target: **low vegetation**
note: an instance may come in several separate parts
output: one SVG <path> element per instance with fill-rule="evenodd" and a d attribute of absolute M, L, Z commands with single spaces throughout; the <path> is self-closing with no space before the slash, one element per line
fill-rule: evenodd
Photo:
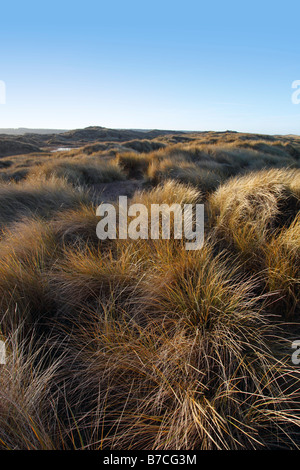
<path fill-rule="evenodd" d="M 300 448 L 300 370 L 291 362 L 291 342 L 300 338 L 299 318 L 300 310 L 300 139 L 228 133 L 164 134 L 138 141 L 92 143 L 73 151 L 4 157 L 0 162 L 0 326 L 0 338 L 6 342 L 7 363 L 0 366 L 0 448 L 5 449 L 276 449 Z M 119 185 L 124 180 L 140 180 L 142 189 L 135 192 L 131 201 L 149 206 L 153 203 L 205 203 L 205 244 L 199 251 L 186 251 L 183 240 L 99 240 L 96 235 L 96 214 L 97 188 L 107 184 Z"/>

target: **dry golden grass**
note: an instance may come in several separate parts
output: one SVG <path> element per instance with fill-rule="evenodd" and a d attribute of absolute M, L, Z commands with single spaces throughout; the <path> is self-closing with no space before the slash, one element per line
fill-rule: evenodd
<path fill-rule="evenodd" d="M 151 182 L 156 184 L 165 180 L 172 179 L 185 183 L 189 183 L 200 188 L 204 192 L 211 191 L 217 187 L 222 179 L 221 175 L 216 169 L 212 170 L 204 166 L 200 166 L 192 162 L 189 162 L 180 158 L 167 158 L 160 161 L 154 159 L 148 169 L 148 177 Z"/>
<path fill-rule="evenodd" d="M 88 311 L 98 311 L 100 315 L 107 304 L 120 304 L 121 308 L 126 308 L 126 300 L 129 296 L 129 293 L 134 290 L 139 280 L 138 278 L 139 272 L 137 265 L 133 263 L 128 252 L 125 249 L 116 260 L 111 250 L 106 253 L 99 248 L 91 249 L 87 247 L 79 250 L 70 249 L 64 250 L 61 260 L 56 263 L 55 267 L 49 275 L 49 281 L 54 294 L 56 303 L 59 307 L 60 311 L 65 312 L 68 316 L 77 312 L 76 319 L 81 312 L 83 315 Z"/>
<path fill-rule="evenodd" d="M 48 289 L 45 273 L 51 263 L 55 258 L 55 254 L 57 250 L 56 240 L 48 226 L 41 220 L 25 219 L 27 220 L 18 222 L 12 227 L 3 233 L 0 243 L 0 316 L 2 320 L 2 327 L 9 328 L 13 325 L 15 326 L 26 319 L 26 326 L 31 325 L 36 321 L 40 321 L 43 316 L 50 312 L 51 306 L 47 297 Z"/>
<path fill-rule="evenodd" d="M 263 248 L 265 260 L 265 270 L 268 290 L 276 294 L 277 302 L 277 307 L 281 313 L 284 312 L 287 318 L 292 318 L 297 312 L 299 315 L 300 287 L 300 216 L 299 212 L 289 227 L 283 229 L 277 233 L 265 244 Z"/>
<path fill-rule="evenodd" d="M 32 156 L 11 157 L 1 160 L 0 211 L 0 336 L 7 344 L 7 365 L 0 365 L 0 449 L 241 449 L 300 448 L 300 372 L 291 362 L 291 328 L 295 337 L 299 328 L 300 220 L 300 199 L 299 140 L 229 133 L 196 133 L 189 136 L 165 136 L 154 142 L 114 144 L 97 143 L 68 153 L 36 156 L 36 166 Z M 207 222 L 204 247 L 196 252 L 186 252 L 183 240 L 98 240 L 96 208 L 86 186 L 123 179 L 125 174 L 130 178 L 145 178 L 146 185 L 131 198 L 131 203 L 154 204 L 193 204 L 206 202 Z M 24 172 L 16 183 L 18 168 Z M 293 327 L 286 325 L 284 319 L 294 323 Z"/>
<path fill-rule="evenodd" d="M 135 193 L 132 199 L 132 203 L 140 203 L 145 205 L 149 210 L 150 204 L 171 204 L 175 203 L 180 204 L 193 204 L 200 203 L 203 197 L 201 193 L 198 189 L 194 187 L 190 184 L 185 184 L 172 180 L 167 180 L 153 189 L 146 191 L 139 191 Z"/>
<path fill-rule="evenodd" d="M 147 154 L 142 154 L 131 152 L 126 152 L 117 155 L 116 160 L 117 164 L 124 170 L 129 178 L 137 178 L 142 177 L 144 173 L 146 173 L 148 167 L 151 161 L 151 157 Z"/>
<path fill-rule="evenodd" d="M 43 361 L 49 361 L 54 351 L 53 345 L 48 344 L 47 339 L 42 346 L 37 347 L 35 334 L 31 330 L 30 337 L 25 340 L 22 333 L 22 329 L 19 325 L 6 339 L 7 353 L 7 361 L 5 366 L 0 366 L 0 448 L 7 450 L 54 450 L 62 445 L 60 423 L 55 414 L 56 404 L 54 398 L 51 394 L 51 388 L 54 384 L 54 378 L 57 374 L 59 363 L 58 359 L 51 359 L 51 365 L 45 368 L 40 358 L 43 357 Z"/>
<path fill-rule="evenodd" d="M 105 304 L 101 312 L 89 309 L 90 317 L 79 317 L 72 340 L 71 357 L 66 366 L 66 373 L 71 385 L 69 399 L 73 410 L 80 410 L 83 402 L 89 401 L 91 411 L 79 419 L 84 447 L 96 449 L 104 448 L 123 449 L 223 449 L 262 448 L 276 446 L 292 446 L 299 423 L 295 404 L 299 398 L 297 393 L 290 394 L 290 382 L 297 379 L 287 362 L 277 360 L 273 354 L 279 343 L 275 327 L 263 313 L 261 299 L 252 295 L 255 285 L 250 281 L 245 282 L 237 279 L 237 273 L 232 271 L 224 257 L 214 258 L 212 247 L 207 246 L 193 257 L 182 248 L 168 258 L 168 262 L 148 267 L 143 280 L 136 288 L 127 292 L 116 317 L 116 298 Z M 132 304 L 137 306 L 135 312 L 143 311 L 145 318 L 131 312 Z M 93 429 L 93 441 L 88 435 Z M 128 267 L 133 264 L 127 259 Z M 127 291 L 122 287 L 122 295 Z M 106 279 L 102 286 L 108 285 Z"/>
<path fill-rule="evenodd" d="M 87 193 L 78 188 L 74 188 L 64 179 L 52 177 L 49 179 L 33 177 L 17 183 L 13 182 L 0 183 L 0 228 L 19 219 L 26 216 L 38 215 L 46 218 L 57 212 L 80 205 L 89 201 L 89 197 Z"/>
<path fill-rule="evenodd" d="M 96 214 L 96 208 L 91 204 L 82 204 L 75 208 L 59 212 L 51 219 L 51 227 L 56 237 L 65 245 L 80 246 L 86 246 L 87 243 L 94 245 L 99 243 L 96 233 L 95 228 L 99 220 Z"/>
<path fill-rule="evenodd" d="M 247 175 L 242 177 L 236 177 L 225 184 L 209 198 L 209 206 L 211 222 L 217 234 L 224 237 L 229 241 L 239 240 L 239 234 L 242 242 L 248 239 L 259 244 L 265 239 L 270 231 L 290 223 L 297 214 L 300 207 L 300 170 L 277 170 L 273 169 Z"/>
<path fill-rule="evenodd" d="M 33 167 L 29 173 L 27 179 L 43 178 L 50 179 L 54 177 L 63 179 L 75 185 L 86 185 L 98 183 L 105 183 L 115 181 L 123 180 L 125 177 L 118 165 L 114 163 L 97 161 L 87 157 L 82 157 L 81 159 L 69 158 L 63 158 L 54 160 L 50 160 L 40 165 Z"/>
<path fill-rule="evenodd" d="M 210 196 L 209 202 L 210 214 L 214 235 L 220 242 L 235 249 L 250 271 L 261 272 L 269 292 L 273 293 L 277 300 L 272 307 L 274 311 L 280 311 L 284 317 L 290 317 L 299 307 L 299 243 L 300 177 L 300 170 L 294 170 L 274 169 L 234 178 Z"/>

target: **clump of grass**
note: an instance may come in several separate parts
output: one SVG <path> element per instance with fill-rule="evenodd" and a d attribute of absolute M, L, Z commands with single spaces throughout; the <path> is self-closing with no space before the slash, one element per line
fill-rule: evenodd
<path fill-rule="evenodd" d="M 237 281 L 236 272 L 231 272 L 226 262 L 221 257 L 214 259 L 212 250 L 207 247 L 194 257 L 181 250 L 169 265 L 155 264 L 155 268 L 147 273 L 143 285 L 147 324 L 140 326 L 125 315 L 114 318 L 109 304 L 105 315 L 98 316 L 83 326 L 79 324 L 73 339 L 74 360 L 67 363 L 66 368 L 70 384 L 70 401 L 74 410 L 78 409 L 88 398 L 92 411 L 81 420 L 88 448 L 133 449 L 225 449 L 264 448 L 276 445 L 289 446 L 294 444 L 290 429 L 299 427 L 298 411 L 292 409 L 296 394 L 290 397 L 288 384 L 284 385 L 292 376 L 288 366 L 274 358 L 269 337 L 276 335 L 267 318 L 262 315 L 260 299 L 253 297 L 254 285 L 250 282 Z M 94 429 L 93 443 L 86 437 L 89 429 Z"/>
<path fill-rule="evenodd" d="M 41 220 L 26 219 L 15 224 L 5 231 L 0 242 L 0 310 L 3 326 L 10 327 L 10 325 L 16 326 L 25 321 L 25 325 L 28 329 L 36 321 L 41 322 L 44 316 L 52 312 L 52 305 L 49 295 L 46 272 L 54 261 L 58 248 L 56 240 L 49 227 Z"/>
<path fill-rule="evenodd" d="M 132 178 L 139 178 L 143 177 L 147 170 L 151 161 L 151 156 L 145 153 L 140 154 L 133 152 L 126 152 L 117 154 L 116 159 L 117 164 L 125 171 L 127 177 Z"/>
<path fill-rule="evenodd" d="M 299 215 L 300 204 L 299 191 L 300 185 L 299 170 L 271 170 L 251 174 L 231 180 L 210 197 L 211 221 L 214 234 L 221 244 L 232 248 L 238 253 L 246 271 L 260 273 L 263 283 L 260 289 L 272 293 L 273 301 L 270 308 L 288 318 L 294 314 L 299 308 L 299 272 L 298 268 L 299 260 Z"/>
<path fill-rule="evenodd" d="M 154 188 L 150 190 L 146 191 L 137 191 L 134 195 L 131 201 L 133 203 L 139 203 L 144 204 L 148 209 L 151 204 L 171 204 L 175 203 L 180 204 L 194 204 L 198 203 L 202 200 L 203 196 L 201 192 L 190 184 L 185 184 L 172 180 L 166 180 Z"/>
<path fill-rule="evenodd" d="M 127 305 L 127 301 L 130 297 L 130 293 L 134 290 L 139 281 L 138 275 L 139 275 L 138 265 L 134 265 L 131 261 L 130 253 L 125 249 L 116 260 L 112 251 L 108 250 L 105 253 L 100 247 L 92 249 L 87 246 L 81 250 L 67 249 L 64 253 L 60 261 L 56 264 L 55 269 L 51 272 L 49 280 L 55 296 L 56 303 L 59 307 L 60 311 L 68 313 L 73 312 L 83 313 L 87 310 L 97 310 L 102 311 L 106 304 L 111 303 L 118 303 L 123 309 Z"/>
<path fill-rule="evenodd" d="M 209 200 L 212 222 L 215 226 L 216 231 L 225 236 L 228 240 L 234 237 L 234 233 L 238 227 L 247 225 L 248 229 L 252 228 L 258 239 L 264 238 L 267 231 L 273 230 L 283 225 L 288 225 L 292 221 L 300 207 L 299 193 L 300 183 L 300 174 L 299 170 L 268 170 L 234 178 L 222 186 L 211 196 Z"/>
<path fill-rule="evenodd" d="M 185 184 L 172 180 L 168 180 L 149 190 L 140 190 L 135 192 L 130 202 L 137 205 L 141 204 L 148 210 L 139 213 L 139 221 L 142 226 L 147 226 L 147 233 L 141 236 L 146 239 L 137 239 L 134 246 L 131 242 L 127 243 L 128 249 L 132 251 L 132 245 L 136 251 L 136 255 L 142 254 L 146 259 L 152 252 L 157 250 L 161 244 L 165 246 L 166 251 L 168 251 L 167 245 L 171 251 L 176 248 L 180 240 L 178 239 L 173 240 L 175 216 L 177 220 L 182 219 L 183 215 L 182 210 L 182 205 L 187 204 L 195 205 L 197 203 L 201 203 L 203 199 L 203 194 L 196 188 L 189 184 Z M 158 239 L 151 240 L 151 232 L 153 220 L 153 205 L 157 205 L 160 213 L 158 219 Z M 170 222 L 170 239 L 161 239 L 169 236 L 162 232 L 162 220 L 164 216 L 168 217 Z M 131 217 L 128 217 L 128 227 L 130 227 Z M 116 245 L 119 246 L 120 244 L 117 240 Z M 144 224 L 140 221 L 144 219 Z M 121 244 L 124 245 L 123 239 Z"/>
<path fill-rule="evenodd" d="M 36 347 L 36 339 L 32 330 L 30 339 L 22 340 L 22 330 L 20 326 L 6 337 L 7 352 L 5 365 L 0 365 L 0 449 L 5 450 L 53 450 L 59 447 L 63 448 L 62 430 L 57 419 L 57 407 L 51 390 L 55 382 L 59 365 L 60 359 L 51 360 L 49 365 L 45 368 L 45 363 L 50 360 L 54 348 L 46 340 L 44 346 Z"/>
<path fill-rule="evenodd" d="M 281 230 L 273 236 L 263 248 L 263 252 L 265 261 L 265 272 L 267 288 L 275 297 L 272 308 L 280 313 L 284 312 L 284 315 L 289 318 L 300 313 L 300 300 L 300 216 L 298 214 L 290 226 Z"/>
<path fill-rule="evenodd" d="M 79 159 L 71 158 L 65 158 L 63 159 L 59 159 L 49 160 L 43 164 L 34 167 L 30 174 L 31 178 L 39 177 L 41 176 L 47 179 L 54 177 L 61 178 L 75 185 L 84 185 L 109 182 L 123 180 L 125 177 L 119 166 L 111 162 L 102 162 L 96 161 L 91 158 L 83 158 Z"/>
<path fill-rule="evenodd" d="M 12 182 L 8 183 L 0 183 L 0 226 L 4 226 L 13 222 L 19 220 L 23 217 L 40 216 L 44 218 L 49 218 L 53 213 L 77 206 L 83 203 L 87 203 L 89 199 L 88 193 L 82 190 L 74 188 L 69 184 L 65 180 L 53 177 L 48 180 L 41 178 L 33 178 L 17 183 Z"/>
<path fill-rule="evenodd" d="M 204 192 L 211 191 L 217 187 L 222 179 L 221 174 L 217 171 L 202 167 L 190 161 L 187 161 L 181 158 L 176 159 L 172 158 L 167 158 L 160 160 L 153 160 L 148 170 L 148 178 L 152 183 L 156 184 L 168 179 L 173 179 L 185 183 L 189 183 L 199 187 Z"/>
<path fill-rule="evenodd" d="M 95 245 L 99 243 L 96 233 L 96 226 L 99 221 L 98 217 L 96 215 L 96 207 L 91 204 L 84 204 L 72 209 L 55 214 L 51 221 L 51 227 L 56 237 L 65 245 L 80 246 L 85 246 L 89 244 Z"/>
<path fill-rule="evenodd" d="M 210 326 L 217 326 L 219 321 L 224 327 L 229 320 L 231 328 L 234 324 L 242 326 L 243 319 L 247 319 L 247 313 L 249 306 L 251 312 L 251 291 L 248 285 L 237 282 L 239 271 L 233 268 L 229 269 L 221 256 L 213 256 L 211 246 L 207 245 L 198 252 L 194 253 L 185 251 L 184 246 L 179 247 L 175 255 L 165 263 L 160 263 L 149 278 L 145 278 L 149 290 L 150 298 L 146 297 L 146 303 L 152 306 L 159 314 L 180 318 L 184 317 L 186 322 L 201 329 L 209 330 Z M 243 306 L 243 299 L 248 299 Z"/>

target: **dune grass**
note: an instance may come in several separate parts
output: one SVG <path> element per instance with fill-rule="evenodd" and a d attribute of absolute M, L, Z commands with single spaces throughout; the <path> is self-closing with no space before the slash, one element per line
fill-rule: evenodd
<path fill-rule="evenodd" d="M 139 178 L 143 176 L 146 172 L 149 165 L 151 161 L 151 157 L 146 154 L 142 154 L 131 152 L 124 152 L 126 153 L 121 153 L 116 156 L 116 161 L 119 166 L 126 172 L 127 177 L 132 178 Z"/>
<path fill-rule="evenodd" d="M 135 141 L 130 152 L 120 152 L 104 160 L 105 144 L 94 144 L 81 158 L 82 148 L 62 157 L 45 158 L 27 166 L 26 176 L 18 182 L 7 177 L 7 170 L 16 168 L 15 157 L 9 157 L 12 163 L 0 169 L 6 175 L 0 185 L 0 337 L 7 342 L 7 364 L 0 367 L 0 449 L 149 449 L 153 450 L 216 449 L 282 449 L 300 448 L 300 370 L 291 363 L 291 339 L 299 339 L 300 209 L 300 190 L 299 149 L 297 141 L 230 133 L 203 133 L 178 143 L 175 135 L 161 138 L 161 145 L 142 141 L 140 148 Z M 204 247 L 194 252 L 186 251 L 183 240 L 99 240 L 96 235 L 96 208 L 87 186 L 129 178 L 143 178 L 146 185 L 131 198 L 131 203 L 154 204 L 185 204 L 206 203 L 206 227 Z"/>
<path fill-rule="evenodd" d="M 96 160 L 86 157 L 79 160 L 72 158 L 67 158 L 56 160 L 50 160 L 38 166 L 33 167 L 29 174 L 28 178 L 35 179 L 35 177 L 42 177 L 46 179 L 50 179 L 54 177 L 66 179 L 64 180 L 75 185 L 89 185 L 97 183 L 105 183 L 115 181 L 123 180 L 125 177 L 120 168 L 115 164 L 108 162 L 94 161 Z"/>
<path fill-rule="evenodd" d="M 35 215 L 39 215 L 45 218 L 50 217 L 53 213 L 77 206 L 90 200 L 88 194 L 79 188 L 72 187 L 65 179 L 53 177 L 46 179 L 42 177 L 31 177 L 33 178 L 18 182 L 10 182 L 0 183 L 0 228 L 8 224 L 19 220 L 24 217 Z"/>

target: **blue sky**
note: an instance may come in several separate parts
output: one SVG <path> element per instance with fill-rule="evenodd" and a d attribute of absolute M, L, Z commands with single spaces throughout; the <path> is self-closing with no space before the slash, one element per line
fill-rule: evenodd
<path fill-rule="evenodd" d="M 295 1 L 276 2 L 267 0 L 237 1 L 175 1 L 154 0 L 147 2 L 129 0 L 104 2 L 100 0 L 39 2 L 29 1 L 2 2 L 0 33 L 0 79 L 6 83 L 6 104 L 0 104 L 0 127 L 78 128 L 93 125 L 118 128 L 157 128 L 191 130 L 232 130 L 266 133 L 300 133 L 300 106 L 292 103 L 292 82 L 300 79 L 300 3 Z"/>

